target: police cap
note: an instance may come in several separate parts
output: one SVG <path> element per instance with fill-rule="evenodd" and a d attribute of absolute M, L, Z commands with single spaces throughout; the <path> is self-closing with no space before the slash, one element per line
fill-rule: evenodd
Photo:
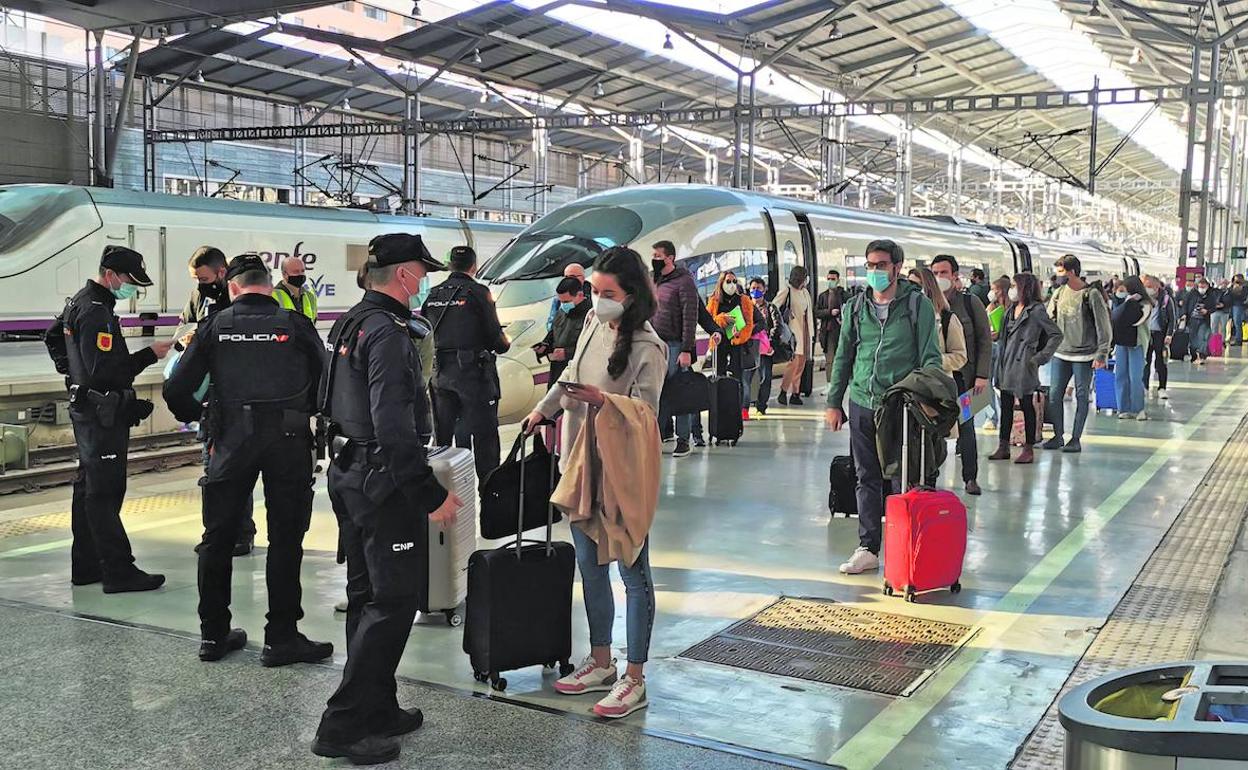
<path fill-rule="evenodd" d="M 117 273 L 129 275 L 137 286 L 148 287 L 152 286 L 153 282 L 146 272 L 143 256 L 129 247 L 115 245 L 107 245 L 103 251 L 100 264 L 101 268 L 108 268 Z"/>
<path fill-rule="evenodd" d="M 407 262 L 418 261 L 422 263 L 431 271 L 445 271 L 447 266 L 432 257 L 419 234 L 390 233 L 377 236 L 369 242 L 369 263 L 377 267 L 383 267 Z"/>
<path fill-rule="evenodd" d="M 448 259 L 452 269 L 462 271 L 470 268 L 477 263 L 477 256 L 474 250 L 470 246 L 464 245 L 460 245 L 452 248 L 449 252 Z"/>
<path fill-rule="evenodd" d="M 226 280 L 232 280 L 245 273 L 256 271 L 267 273 L 269 272 L 268 266 L 259 255 L 252 253 L 250 254 L 243 254 L 235 257 L 229 262 L 225 276 Z"/>

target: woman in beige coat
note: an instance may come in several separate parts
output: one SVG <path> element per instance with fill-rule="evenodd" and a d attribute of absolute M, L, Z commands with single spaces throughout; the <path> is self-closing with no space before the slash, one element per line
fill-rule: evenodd
<path fill-rule="evenodd" d="M 794 336 L 795 342 L 794 358 L 786 365 L 778 399 L 780 404 L 803 405 L 799 391 L 806 363 L 812 354 L 815 328 L 812 297 L 806 286 L 809 276 L 807 270 L 801 266 L 796 266 L 791 269 L 787 285 L 783 287 L 773 300 L 773 304 L 780 309 Z"/>

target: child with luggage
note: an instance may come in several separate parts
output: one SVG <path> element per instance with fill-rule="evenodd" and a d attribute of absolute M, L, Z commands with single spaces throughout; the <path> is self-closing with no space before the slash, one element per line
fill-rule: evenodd
<path fill-rule="evenodd" d="M 667 347 L 648 322 L 656 307 L 654 287 L 639 255 L 628 247 L 609 247 L 595 262 L 590 280 L 593 290 L 593 310 L 563 379 L 575 385 L 554 388 L 525 420 L 525 429 L 531 433 L 540 422 L 564 410 L 562 446 L 574 449 L 578 435 L 589 419 L 608 409 L 607 401 L 622 397 L 646 406 L 656 416 L 666 371 Z M 578 566 L 582 576 L 584 600 L 590 633 L 591 652 L 577 669 L 554 684 L 560 694 L 608 693 L 594 706 L 594 713 L 603 718 L 621 718 L 648 706 L 643 668 L 647 661 L 655 610 L 655 591 L 649 563 L 648 534 L 654 511 L 629 510 L 645 519 L 625 521 L 630 538 L 642 533 L 640 543 L 628 543 L 631 559 L 617 558 L 618 571 L 625 586 L 628 664 L 624 676 L 620 678 L 611 650 L 615 608 L 609 572 L 610 560 L 601 558 L 605 546 L 613 549 L 620 544 L 605 534 L 611 527 L 593 527 L 594 520 L 578 520 L 577 512 L 569 512 Z M 619 458 L 602 457 L 598 483 L 603 491 L 612 487 L 611 475 L 619 466 Z M 653 450 L 655 457 L 628 457 L 630 467 L 657 467 L 659 444 L 656 428 Z M 658 501 L 658 477 L 655 473 L 651 489 L 632 489 L 632 498 Z M 576 473 L 567 466 L 569 453 L 560 458 L 565 477 Z M 586 531 L 594 531 L 602 542 L 594 541 Z M 638 430 L 655 426 L 638 424 Z"/>
<path fill-rule="evenodd" d="M 1014 463 L 1029 464 L 1034 461 L 1034 445 L 1037 441 L 1038 427 L 1034 396 L 1040 386 L 1039 368 L 1050 360 L 1064 336 L 1047 312 L 1041 300 L 1040 284 L 1035 276 L 1029 273 L 1016 274 L 1007 297 L 1013 304 L 1007 312 L 1000 338 L 1000 354 L 994 367 L 995 381 L 1000 391 L 1002 417 L 999 427 L 999 448 L 987 458 L 993 460 L 1007 460 L 1011 458 L 1010 440 L 1015 402 L 1023 412 L 1026 432 L 1025 445 Z"/>

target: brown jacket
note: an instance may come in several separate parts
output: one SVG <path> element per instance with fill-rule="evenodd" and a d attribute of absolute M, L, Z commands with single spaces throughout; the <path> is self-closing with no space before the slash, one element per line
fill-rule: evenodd
<path fill-rule="evenodd" d="M 599 565 L 619 560 L 631 567 L 648 538 L 658 504 L 661 445 L 656 414 L 652 406 L 643 400 L 608 393 L 601 409 L 591 411 L 584 430 L 580 431 L 567 457 L 563 476 L 550 501 L 597 544 Z"/>

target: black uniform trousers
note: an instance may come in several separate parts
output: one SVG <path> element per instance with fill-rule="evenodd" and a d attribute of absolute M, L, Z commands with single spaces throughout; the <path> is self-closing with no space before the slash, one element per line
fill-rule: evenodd
<path fill-rule="evenodd" d="M 251 511 L 243 512 L 258 477 L 262 478 L 267 520 L 266 584 L 269 600 L 265 637 L 266 644 L 285 643 L 296 637 L 298 620 L 302 619 L 300 571 L 303 554 L 303 538 L 309 526 L 312 506 L 312 438 L 309 431 L 288 435 L 281 430 L 279 415 L 258 416 L 252 434 L 235 438 L 227 428 L 225 441 L 214 442 L 207 475 L 201 480 L 204 532 L 198 559 L 199 610 L 202 638 L 222 640 L 229 631 L 233 548 Z"/>
<path fill-rule="evenodd" d="M 119 417 L 118 423 L 110 427 L 103 427 L 92 413 L 71 410 L 71 420 L 79 457 L 79 463 L 73 487 L 71 518 L 73 542 L 71 550 L 71 576 L 77 582 L 89 582 L 101 578 L 106 581 L 122 579 L 135 570 L 132 549 L 120 517 L 127 486 L 127 459 L 130 427 Z"/>
<path fill-rule="evenodd" d="M 427 583 L 427 527 L 401 490 L 392 492 L 378 502 L 369 498 L 362 489 L 370 467 L 365 462 L 355 462 L 342 469 L 336 461 L 328 470 L 329 495 L 339 525 L 340 546 L 346 558 L 348 608 L 346 626 L 347 659 L 340 686 L 330 698 L 317 731 L 318 738 L 332 742 L 352 743 L 375 731 L 377 725 L 389 722 L 399 711 L 395 673 L 422 600 L 421 587 Z"/>
<path fill-rule="evenodd" d="M 440 446 L 455 446 L 473 449 L 477 478 L 482 480 L 501 463 L 501 451 L 499 433 L 497 376 L 491 364 L 485 365 L 471 364 L 464 366 L 455 361 L 454 353 L 449 354 L 437 353 L 438 371 L 434 378 L 434 407 L 436 443 Z"/>

